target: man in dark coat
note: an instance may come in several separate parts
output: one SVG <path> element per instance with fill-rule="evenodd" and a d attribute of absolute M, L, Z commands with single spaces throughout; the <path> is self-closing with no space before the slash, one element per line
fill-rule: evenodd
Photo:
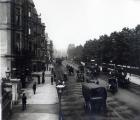
<path fill-rule="evenodd" d="M 54 71 L 54 80 L 56 83 L 56 73 Z"/>
<path fill-rule="evenodd" d="M 23 93 L 22 100 L 22 110 L 25 110 L 26 108 L 27 97 L 26 97 L 25 93 Z"/>
<path fill-rule="evenodd" d="M 45 83 L 45 72 L 43 70 L 42 75 L 42 83 Z"/>
<path fill-rule="evenodd" d="M 35 95 L 36 92 L 36 81 L 33 85 L 33 91 Z"/>
<path fill-rule="evenodd" d="M 53 80 L 54 82 L 53 78 L 54 79 L 52 74 L 51 79 L 51 85 L 53 85 Z"/>

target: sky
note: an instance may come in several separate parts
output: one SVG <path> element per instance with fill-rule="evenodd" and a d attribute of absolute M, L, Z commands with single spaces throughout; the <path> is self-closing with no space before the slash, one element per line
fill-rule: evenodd
<path fill-rule="evenodd" d="M 44 22 L 46 26 L 46 31 L 48 34 L 51 40 L 53 40 L 54 45 L 55 49 L 60 50 L 66 50 L 68 46 L 68 44 L 72 43 L 76 45 L 84 45 L 85 42 L 90 39 L 99 38 L 99 36 L 106 34 L 109 35 L 111 32 L 116 31 L 121 31 L 121 29 L 125 27 L 134 28 L 136 27 L 136 25 L 140 24 L 140 0 L 34 0 L 35 6 L 39 15 L 41 13 L 42 22 Z"/>

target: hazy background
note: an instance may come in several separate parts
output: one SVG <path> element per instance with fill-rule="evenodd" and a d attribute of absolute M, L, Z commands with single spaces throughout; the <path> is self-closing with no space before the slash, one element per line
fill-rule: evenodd
<path fill-rule="evenodd" d="M 110 35 L 109 34 L 114 31 L 119 31 L 124 27 L 134 28 L 136 25 L 140 23 L 140 0 L 34 0 L 38 13 L 41 13 L 41 17 L 46 25 L 46 32 L 48 32 L 50 39 L 52 39 L 54 43 L 55 48 L 58 50 L 63 50 L 67 49 L 69 43 L 74 43 L 75 45 L 84 44 L 86 40 L 97 38 L 101 35 L 106 34 Z"/>

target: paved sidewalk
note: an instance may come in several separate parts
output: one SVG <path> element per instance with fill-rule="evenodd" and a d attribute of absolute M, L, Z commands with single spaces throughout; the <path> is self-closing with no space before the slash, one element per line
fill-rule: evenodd
<path fill-rule="evenodd" d="M 127 77 L 129 77 L 131 82 L 136 84 L 139 85 L 140 85 L 140 76 L 132 74 L 130 75 L 131 74 L 127 74 Z"/>
<path fill-rule="evenodd" d="M 14 106 L 13 110 L 13 114 L 11 118 L 11 120 L 58 120 L 59 114 L 58 116 L 59 111 L 58 104 L 58 97 L 55 85 L 51 85 L 51 77 L 49 76 L 50 72 L 47 71 L 45 76 L 45 83 L 43 84 L 37 84 L 36 94 L 34 96 L 32 88 L 32 83 L 25 91 L 25 92 L 27 96 L 27 109 L 24 111 L 21 110 L 21 100 L 20 103 L 18 105 Z M 34 81 L 36 81 L 35 79 Z"/>

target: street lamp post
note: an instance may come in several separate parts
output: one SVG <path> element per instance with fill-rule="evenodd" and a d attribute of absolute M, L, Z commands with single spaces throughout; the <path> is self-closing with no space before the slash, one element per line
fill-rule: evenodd
<path fill-rule="evenodd" d="M 57 85 L 56 87 L 57 89 L 59 101 L 59 120 L 63 120 L 61 108 L 61 98 L 63 90 L 63 88 L 66 86 L 62 85 Z"/>
<path fill-rule="evenodd" d="M 6 78 L 2 78 L 2 97 L 3 101 L 2 99 L 3 103 L 4 107 L 5 106 L 8 111 L 4 111 L 7 112 L 11 113 L 12 107 L 12 84 L 10 80 L 10 75 L 11 73 L 9 69 L 4 73 L 6 74 Z M 8 102 L 5 104 L 6 99 Z"/>

